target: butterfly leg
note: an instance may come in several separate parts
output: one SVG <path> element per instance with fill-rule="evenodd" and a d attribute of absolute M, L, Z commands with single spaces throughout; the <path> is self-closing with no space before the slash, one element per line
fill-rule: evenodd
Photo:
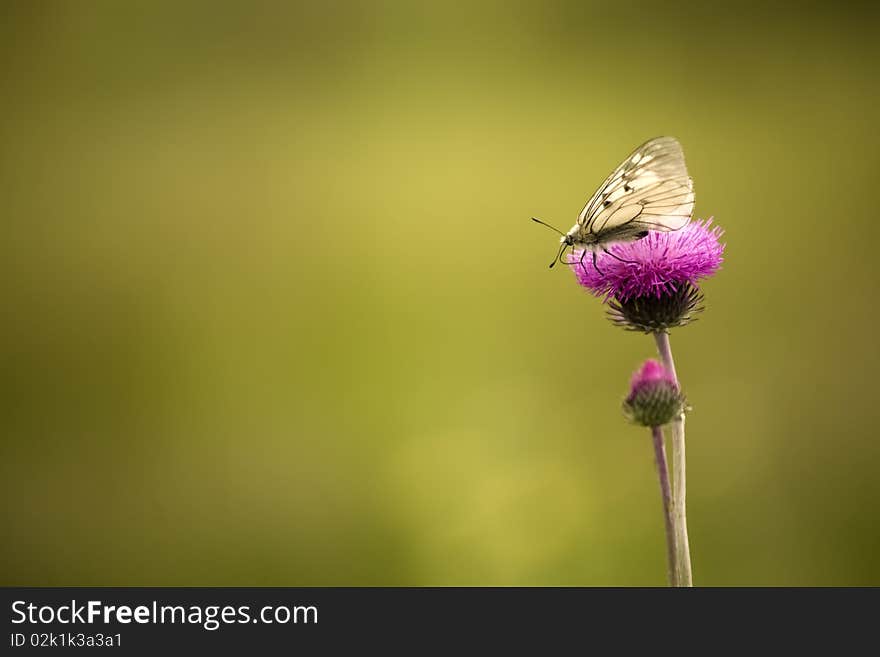
<path fill-rule="evenodd" d="M 619 257 L 607 250 L 607 249 L 603 247 L 603 251 L 610 256 L 621 262 L 633 264 L 638 264 L 636 261 L 628 260 Z"/>
<path fill-rule="evenodd" d="M 597 262 L 597 254 L 595 250 L 593 250 L 592 253 L 592 260 L 594 269 L 601 275 L 604 275 L 604 272 L 598 267 Z"/>
<path fill-rule="evenodd" d="M 584 260 L 586 256 L 587 251 L 583 250 L 581 253 L 581 258 L 580 256 L 579 264 L 585 274 L 587 274 L 587 269 L 585 263 L 584 265 Z M 595 254 L 593 254 L 593 259 L 594 265 L 595 267 Z"/>

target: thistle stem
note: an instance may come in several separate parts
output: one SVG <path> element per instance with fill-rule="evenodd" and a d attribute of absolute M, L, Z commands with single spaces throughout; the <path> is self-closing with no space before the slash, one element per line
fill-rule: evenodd
<path fill-rule="evenodd" d="M 686 517 L 686 462 L 685 439 L 685 417 L 683 413 L 671 423 L 672 466 L 673 476 L 672 520 L 674 525 L 676 554 L 675 565 L 675 586 L 692 587 L 692 571 Z M 678 384 L 668 333 L 654 333 L 658 352 L 666 368 Z"/>
<path fill-rule="evenodd" d="M 673 524 L 671 504 L 671 494 L 665 446 L 664 438 L 661 427 L 652 427 L 651 429 L 663 505 L 666 537 L 668 566 L 668 577 L 670 586 L 676 586 L 676 572 L 677 562 L 676 537 Z"/>

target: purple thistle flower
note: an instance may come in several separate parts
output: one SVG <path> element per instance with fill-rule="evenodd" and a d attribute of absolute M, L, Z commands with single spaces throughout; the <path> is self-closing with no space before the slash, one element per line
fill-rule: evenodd
<path fill-rule="evenodd" d="M 699 280 L 715 273 L 721 265 L 724 246 L 718 241 L 724 231 L 710 220 L 694 221 L 677 231 L 667 232 L 651 231 L 646 237 L 634 242 L 615 244 L 609 247 L 610 254 L 602 252 L 596 254 L 597 267 L 593 266 L 592 255 L 575 252 L 569 262 L 580 284 L 597 296 L 613 297 L 622 302 L 638 297 L 652 296 L 656 298 L 673 293 L 682 286 L 694 286 Z"/>
<path fill-rule="evenodd" d="M 630 391 L 623 404 L 623 411 L 630 420 L 638 424 L 651 427 L 661 426 L 669 422 L 680 414 L 686 403 L 674 376 L 662 365 L 655 360 L 649 358 L 633 376 L 630 385 Z"/>
<path fill-rule="evenodd" d="M 663 333 L 671 328 L 688 324 L 702 309 L 702 295 L 696 284 L 700 280 L 715 273 L 721 265 L 724 246 L 718 241 L 724 231 L 709 220 L 693 221 L 677 231 L 665 232 L 650 231 L 646 237 L 634 242 L 612 244 L 608 249 L 610 253 L 597 252 L 595 265 L 591 253 L 575 252 L 568 263 L 576 275 L 578 282 L 596 296 L 604 296 L 610 308 L 609 315 L 612 322 L 626 329 L 651 333 Z"/>

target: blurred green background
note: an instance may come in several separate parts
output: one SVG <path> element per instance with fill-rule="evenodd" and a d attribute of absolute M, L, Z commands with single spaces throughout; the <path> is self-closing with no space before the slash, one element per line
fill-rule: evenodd
<path fill-rule="evenodd" d="M 663 522 L 649 436 L 621 419 L 620 406 L 631 371 L 654 351 L 651 338 L 614 329 L 568 271 L 546 270 L 559 238 L 528 220 L 534 214 L 567 229 L 603 177 L 639 142 L 663 133 L 682 141 L 697 193 L 697 217 L 714 217 L 726 230 L 726 265 L 704 288 L 708 309 L 699 322 L 671 336 L 680 374 L 694 410 L 689 419 L 689 516 L 696 583 L 707 585 L 880 585 L 877 298 L 878 203 L 874 197 L 880 165 L 877 16 L 872 10 L 838 4 L 770 8 L 755 4 L 484 2 L 467 7 L 397 3 L 189 3 L 6 2 L 0 10 L 0 199 L 3 303 L 0 584 L 14 585 L 662 585 L 665 581 Z"/>

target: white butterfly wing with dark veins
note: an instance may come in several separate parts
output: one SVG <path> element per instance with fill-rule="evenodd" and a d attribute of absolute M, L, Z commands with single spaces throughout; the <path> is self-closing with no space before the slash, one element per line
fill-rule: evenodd
<path fill-rule="evenodd" d="M 638 147 L 607 179 L 586 205 L 578 217 L 576 239 L 581 240 L 591 233 L 597 242 L 633 239 L 640 233 L 649 230 L 668 232 L 678 230 L 688 223 L 693 211 L 694 203 L 693 185 L 687 171 L 683 151 L 678 141 L 672 137 L 657 137 Z"/>

